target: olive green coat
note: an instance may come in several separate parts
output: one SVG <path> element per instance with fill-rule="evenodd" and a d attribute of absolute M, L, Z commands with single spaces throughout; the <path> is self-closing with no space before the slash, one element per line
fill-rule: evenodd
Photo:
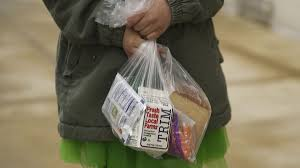
<path fill-rule="evenodd" d="M 64 138 L 68 138 L 80 140 L 91 140 L 93 141 L 110 140 L 114 137 L 108 123 L 101 112 L 101 107 L 117 72 L 127 59 L 122 47 L 122 40 L 125 27 L 113 29 L 95 22 L 95 18 L 100 0 L 43 0 L 54 20 L 61 31 L 57 51 L 56 84 L 59 118 L 60 122 L 58 128 L 60 135 Z M 223 60 L 222 56 L 219 50 L 218 41 L 215 35 L 212 18 L 219 10 L 223 4 L 223 0 L 169 0 L 172 14 L 172 24 L 169 28 L 157 41 L 169 47 L 173 55 L 185 68 L 204 90 L 208 97 L 211 103 L 213 111 L 209 125 L 209 129 L 221 127 L 228 123 L 231 117 L 231 113 L 224 76 L 220 64 Z"/>

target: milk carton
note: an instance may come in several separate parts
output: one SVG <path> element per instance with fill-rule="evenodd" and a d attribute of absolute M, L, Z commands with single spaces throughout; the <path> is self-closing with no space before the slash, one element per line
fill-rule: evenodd
<path fill-rule="evenodd" d="M 168 95 L 165 91 L 150 88 L 140 87 L 138 90 L 138 94 L 145 100 L 146 108 L 144 115 L 136 124 L 132 134 L 129 139 L 129 141 L 125 143 L 131 147 L 138 150 L 144 151 L 153 156 L 153 157 L 157 157 L 168 151 L 171 119 L 173 111 L 172 107 L 169 100 Z"/>

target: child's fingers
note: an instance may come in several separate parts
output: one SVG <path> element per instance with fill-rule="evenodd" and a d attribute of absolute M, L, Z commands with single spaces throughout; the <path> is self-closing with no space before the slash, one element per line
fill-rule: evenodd
<path fill-rule="evenodd" d="M 140 33 L 139 34 L 143 35 L 141 36 L 146 36 L 150 34 L 152 32 L 157 29 L 157 26 L 155 24 L 151 24 L 149 25 L 142 30 L 138 32 Z"/>
<path fill-rule="evenodd" d="M 127 26 L 130 27 L 134 26 L 136 24 L 144 17 L 145 13 L 143 10 L 142 12 L 140 12 L 134 15 L 129 17 L 127 20 Z"/>
<path fill-rule="evenodd" d="M 160 35 L 159 31 L 155 31 L 153 32 L 148 35 L 147 34 L 147 39 L 150 40 L 156 40 Z"/>
<path fill-rule="evenodd" d="M 124 49 L 127 56 L 129 59 L 132 55 L 133 57 L 133 55 L 136 50 L 136 48 L 126 48 L 128 49 Z"/>
<path fill-rule="evenodd" d="M 150 19 L 149 15 L 144 15 L 143 18 L 138 21 L 134 26 L 134 30 L 138 32 L 142 31 L 144 29 L 152 24 L 150 21 Z"/>

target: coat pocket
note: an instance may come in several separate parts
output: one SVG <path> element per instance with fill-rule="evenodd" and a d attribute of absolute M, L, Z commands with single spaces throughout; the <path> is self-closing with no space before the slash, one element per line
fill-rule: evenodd
<path fill-rule="evenodd" d="M 75 80 L 83 78 L 89 74 L 101 60 L 103 57 L 103 53 L 102 55 L 103 48 L 102 46 L 90 45 L 81 45 L 69 44 L 68 51 L 66 55 L 65 66 L 65 68 L 63 74 L 64 78 L 69 79 Z"/>
<path fill-rule="evenodd" d="M 74 45 L 70 43 L 68 43 L 67 48 L 67 50 L 65 58 L 65 64 L 64 68 L 65 67 L 63 72 L 63 76 L 66 78 L 72 78 L 72 75 L 76 67 L 79 63 L 80 57 L 80 55 L 77 50 L 76 52 L 77 47 Z"/>

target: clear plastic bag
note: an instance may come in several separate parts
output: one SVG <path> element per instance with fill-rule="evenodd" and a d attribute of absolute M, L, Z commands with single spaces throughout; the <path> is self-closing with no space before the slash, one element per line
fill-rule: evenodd
<path fill-rule="evenodd" d="M 182 159 L 194 162 L 211 114 L 211 108 L 208 100 L 202 89 L 184 69 L 172 56 L 168 48 L 164 48 L 166 53 L 160 54 L 157 49 L 158 47 L 155 41 L 148 41 L 141 44 L 136 52 L 121 69 L 113 84 L 102 109 L 103 113 L 111 124 L 114 131 L 124 144 L 138 150 L 144 151 L 154 157 L 158 157 L 167 152 Z M 115 101 L 113 95 L 121 95 Z M 114 89 L 120 86 L 124 89 Z M 129 103 L 134 100 L 137 103 Z"/>
<path fill-rule="evenodd" d="M 175 58 L 173 58 L 169 49 L 164 47 L 164 54 L 162 54 L 163 62 L 162 60 L 162 65 L 164 68 L 165 81 L 166 81 L 168 88 L 169 97 L 173 106 L 174 110 L 174 117 L 172 125 L 172 129 L 169 154 L 176 156 L 194 163 L 197 153 L 203 138 L 204 137 L 211 113 L 211 107 L 208 99 L 204 92 L 201 88 Z M 171 149 L 178 149 L 177 151 Z M 179 142 L 181 143 L 179 146 Z"/>
<path fill-rule="evenodd" d="M 121 69 L 117 75 L 113 83 L 106 99 L 102 107 L 102 111 L 112 127 L 114 133 L 125 145 L 138 150 L 143 151 L 156 158 L 167 152 L 170 154 L 191 162 L 195 161 L 196 155 L 204 135 L 210 117 L 211 111 L 209 101 L 201 88 L 176 60 L 172 56 L 168 48 L 159 45 L 154 41 L 146 41 L 138 48 L 136 52 Z M 99 12 L 96 19 L 97 22 L 112 27 L 119 27 L 125 25 L 128 17 L 137 13 L 150 7 L 152 0 L 104 0 L 100 6 Z M 158 52 L 158 46 L 166 51 L 162 53 Z"/>
<path fill-rule="evenodd" d="M 195 134 L 196 134 L 195 126 L 195 122 L 183 113 L 182 112 L 178 112 L 174 110 L 172 121 L 171 133 L 170 140 L 170 144 L 168 153 L 175 156 L 179 157 L 185 160 L 188 160 L 193 162 L 195 160 L 196 152 L 195 147 L 196 149 L 195 143 L 196 145 L 196 138 Z"/>
<path fill-rule="evenodd" d="M 121 69 L 115 79 L 102 108 L 102 111 L 112 126 L 114 132 L 124 144 L 137 150 L 144 151 L 154 157 L 158 157 L 167 152 L 168 151 L 170 128 L 173 108 L 170 101 L 167 87 L 164 78 L 163 69 L 158 51 L 156 42 L 152 41 L 143 42 L 136 52 Z"/>
<path fill-rule="evenodd" d="M 98 11 L 96 18 L 96 22 L 97 22 L 104 25 L 108 25 L 108 26 L 113 28 L 120 27 L 126 24 L 127 22 L 127 18 L 131 16 L 144 10 L 146 10 L 151 6 L 152 0 L 103 0 L 99 6 Z"/>

